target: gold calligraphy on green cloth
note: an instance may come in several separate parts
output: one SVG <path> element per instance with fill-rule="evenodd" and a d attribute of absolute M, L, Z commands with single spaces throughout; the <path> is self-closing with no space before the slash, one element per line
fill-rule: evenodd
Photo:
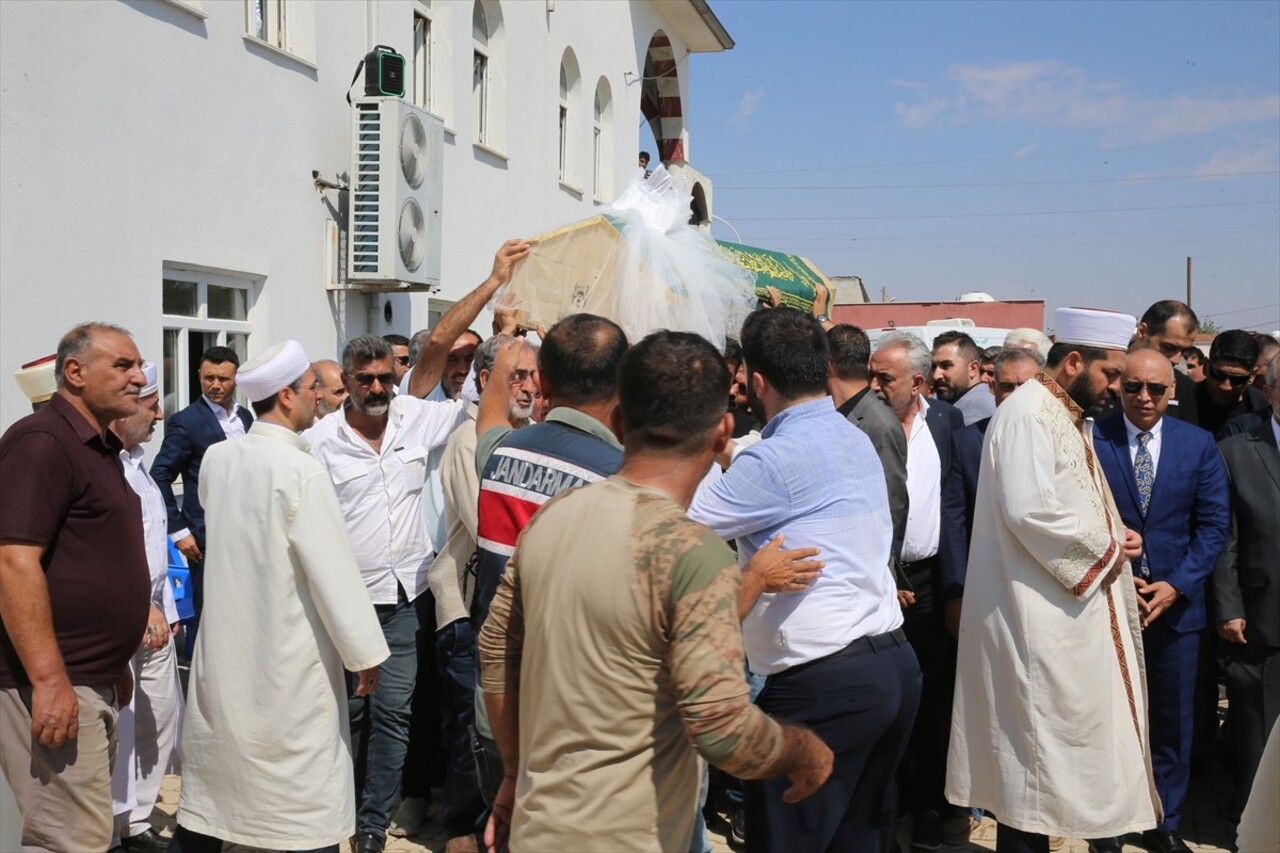
<path fill-rule="evenodd" d="M 783 304 L 806 312 L 812 309 L 817 283 L 830 286 L 820 272 L 805 258 L 788 254 L 726 241 L 717 241 L 735 263 L 756 275 L 755 293 L 760 299 L 768 301 L 768 287 L 775 287 L 780 292 Z"/>

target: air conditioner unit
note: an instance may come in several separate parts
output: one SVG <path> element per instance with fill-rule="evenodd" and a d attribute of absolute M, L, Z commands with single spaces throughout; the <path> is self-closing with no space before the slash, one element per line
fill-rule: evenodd
<path fill-rule="evenodd" d="M 389 284 L 438 286 L 440 277 L 443 131 L 442 120 L 396 97 L 365 97 L 353 101 L 352 166 L 350 180 L 347 276 L 348 284 Z"/>

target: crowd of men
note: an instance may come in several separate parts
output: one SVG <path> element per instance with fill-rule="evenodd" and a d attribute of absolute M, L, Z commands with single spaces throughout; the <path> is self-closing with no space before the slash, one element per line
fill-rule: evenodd
<path fill-rule="evenodd" d="M 998 851 L 1045 853 L 1071 837 L 1109 853 L 1135 832 L 1148 851 L 1185 852 L 1179 823 L 1190 780 L 1218 739 L 1218 682 L 1225 681 L 1230 714 L 1221 737 L 1235 781 L 1233 816 L 1262 843 L 1276 843 L 1274 793 L 1251 792 L 1280 703 L 1280 342 L 1237 329 L 1217 334 L 1206 356 L 1193 346 L 1199 321 L 1186 304 L 1164 300 L 1137 317 L 1089 308 L 1056 311 L 1053 338 L 1022 328 L 988 351 L 963 332 L 879 337 L 827 320 L 822 290 L 811 314 L 762 305 L 723 353 L 695 334 L 661 331 L 634 342 L 608 317 L 570 314 L 531 342 L 501 310 L 487 339 L 469 329 L 530 246 L 509 240 L 483 283 L 413 339 L 362 335 L 344 343 L 339 360 L 311 360 L 296 341 L 278 343 L 243 365 L 233 349 L 209 347 L 197 368 L 201 397 L 171 416 L 150 467 L 142 450 L 163 415 L 157 374 L 122 327 L 83 323 L 17 377 L 38 409 L 0 437 L 0 767 L 20 806 L 23 850 L 219 851 L 223 842 L 290 851 L 382 851 L 389 834 L 416 834 L 438 787 L 448 850 L 709 850 L 703 811 L 727 808 L 734 837 L 750 851 L 891 851 L 906 817 L 913 849 L 963 843 L 984 811 L 998 820 Z M 171 545 L 190 571 L 189 690 L 178 683 L 179 621 L 168 576 Z M 182 770 L 177 832 L 162 838 L 149 824 L 163 775 Z"/>

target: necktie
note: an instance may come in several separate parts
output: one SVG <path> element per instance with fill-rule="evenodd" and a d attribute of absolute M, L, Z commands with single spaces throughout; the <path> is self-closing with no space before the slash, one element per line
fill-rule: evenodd
<path fill-rule="evenodd" d="M 1148 446 L 1153 434 L 1149 432 L 1143 432 L 1138 434 L 1138 447 L 1134 461 L 1134 472 L 1140 503 L 1140 509 L 1144 519 L 1147 513 L 1151 497 L 1154 480 L 1154 472 L 1153 461 Z M 1150 573 L 1147 555 L 1144 547 L 1139 567 L 1139 574 L 1145 579 L 1150 578 Z"/>

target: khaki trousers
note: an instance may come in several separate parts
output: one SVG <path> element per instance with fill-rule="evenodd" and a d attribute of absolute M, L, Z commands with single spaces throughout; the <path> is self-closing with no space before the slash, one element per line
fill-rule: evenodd
<path fill-rule="evenodd" d="M 112 831 L 110 780 L 116 745 L 117 706 L 114 687 L 74 687 L 79 705 L 79 736 L 55 749 L 40 745 L 31 738 L 31 688 L 0 688 L 0 766 L 15 797 L 22 820 L 22 851 L 65 853 L 72 851 L 106 851 L 111 843 Z"/>

